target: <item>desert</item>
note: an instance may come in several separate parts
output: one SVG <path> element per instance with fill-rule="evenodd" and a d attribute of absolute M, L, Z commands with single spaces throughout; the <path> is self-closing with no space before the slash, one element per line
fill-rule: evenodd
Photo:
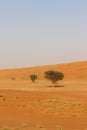
<path fill-rule="evenodd" d="M 87 130 L 87 0 L 0 0 L 0 130 Z"/>
<path fill-rule="evenodd" d="M 81 62 L 77 62 L 58 65 L 45 66 L 28 68 L 18 69 L 0 70 L 0 129 L 3 130 L 86 130 L 87 128 L 87 64 L 86 60 Z M 62 81 L 58 81 L 56 86 L 54 87 L 51 86 L 52 83 L 44 78 L 44 71 L 51 70 L 53 70 L 52 69 L 61 71 L 63 72 L 65 77 Z M 29 78 L 30 73 L 34 73 L 38 75 L 38 79 L 34 84 Z M 12 79 L 14 76 L 15 80 Z"/>

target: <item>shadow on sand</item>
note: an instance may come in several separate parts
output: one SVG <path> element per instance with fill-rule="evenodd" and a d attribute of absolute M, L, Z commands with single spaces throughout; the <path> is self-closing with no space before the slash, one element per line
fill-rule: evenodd
<path fill-rule="evenodd" d="M 46 86 L 49 87 L 53 88 L 60 87 L 58 88 L 63 87 L 65 86 L 63 85 L 53 85 L 55 86 L 49 85 L 51 86 Z"/>

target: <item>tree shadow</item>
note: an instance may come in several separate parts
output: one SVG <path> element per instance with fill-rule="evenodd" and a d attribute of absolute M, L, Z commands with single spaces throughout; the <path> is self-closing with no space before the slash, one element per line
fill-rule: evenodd
<path fill-rule="evenodd" d="M 46 87 L 54 88 L 59 87 L 57 88 L 64 87 L 64 85 L 53 85 L 55 86 L 50 85 Z"/>
<path fill-rule="evenodd" d="M 64 87 L 64 85 L 56 85 L 53 87 Z"/>

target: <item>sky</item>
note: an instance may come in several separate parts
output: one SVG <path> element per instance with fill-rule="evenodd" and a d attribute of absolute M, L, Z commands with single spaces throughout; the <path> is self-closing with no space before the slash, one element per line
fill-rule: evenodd
<path fill-rule="evenodd" d="M 37 66 L 55 64 L 65 63 L 69 62 L 82 61 L 87 60 L 87 0 L 0 0 L 0 69 L 9 68 L 29 67 L 33 66 Z"/>

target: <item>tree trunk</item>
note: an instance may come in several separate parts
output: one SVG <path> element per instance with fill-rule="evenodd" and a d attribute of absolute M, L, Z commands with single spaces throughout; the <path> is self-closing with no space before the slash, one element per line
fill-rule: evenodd
<path fill-rule="evenodd" d="M 55 81 L 52 80 L 53 87 L 55 87 Z"/>

